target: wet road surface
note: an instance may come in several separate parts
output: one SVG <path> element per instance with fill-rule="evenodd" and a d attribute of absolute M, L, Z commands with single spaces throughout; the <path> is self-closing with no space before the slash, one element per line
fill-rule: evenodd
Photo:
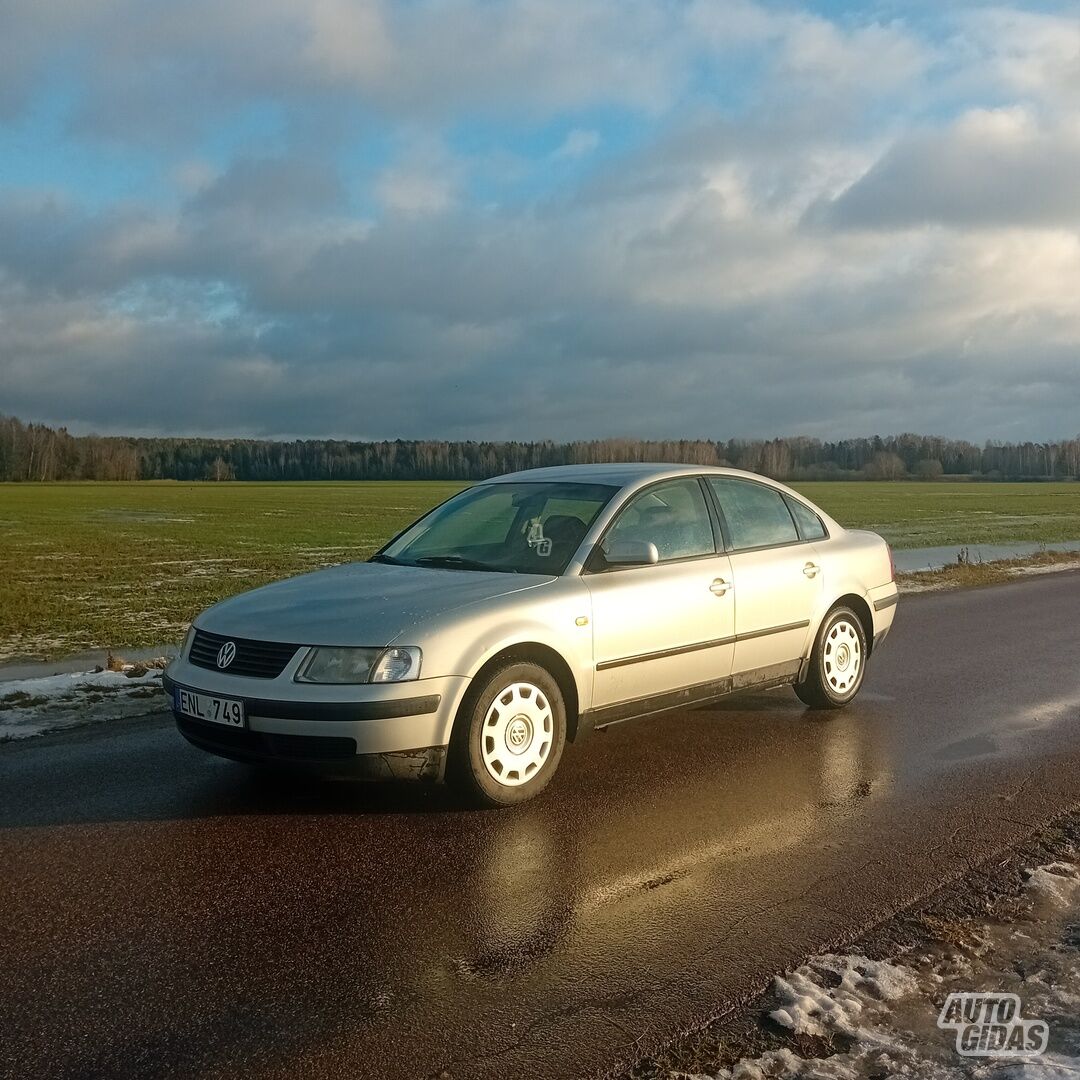
<path fill-rule="evenodd" d="M 1069 573 L 976 591 L 906 598 L 857 704 L 837 715 L 808 714 L 786 689 L 736 698 L 714 707 L 625 724 L 568 749 L 559 776 L 540 799 L 511 811 L 460 812 L 438 791 L 266 778 L 188 747 L 165 716 L 0 747 L 0 1077 L 89 1077 L 559 1077 L 599 1075 L 730 1006 L 812 951 L 841 942 L 1080 801 L 1080 575 Z"/>

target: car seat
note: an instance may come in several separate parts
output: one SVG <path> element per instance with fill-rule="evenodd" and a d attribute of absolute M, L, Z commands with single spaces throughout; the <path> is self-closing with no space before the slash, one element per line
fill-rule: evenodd
<path fill-rule="evenodd" d="M 553 515 L 543 524 L 544 536 L 552 542 L 551 560 L 556 564 L 562 565 L 568 562 L 583 540 L 587 532 L 587 526 L 582 520 L 570 515 Z"/>

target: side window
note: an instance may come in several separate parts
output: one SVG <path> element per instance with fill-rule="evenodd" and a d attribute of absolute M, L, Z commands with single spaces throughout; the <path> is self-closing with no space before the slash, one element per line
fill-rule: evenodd
<path fill-rule="evenodd" d="M 785 500 L 798 526 L 799 532 L 804 540 L 818 540 L 826 537 L 826 530 L 823 523 L 816 513 L 797 500 L 784 495 Z"/>
<path fill-rule="evenodd" d="M 709 477 L 708 481 L 718 500 L 730 533 L 733 548 L 740 549 L 782 544 L 797 541 L 799 537 L 791 514 L 781 493 L 762 484 L 725 477 Z"/>
<path fill-rule="evenodd" d="M 661 562 L 716 553 L 711 522 L 704 496 L 696 478 L 686 478 L 659 484 L 634 497 L 620 513 L 605 538 L 605 544 L 617 540 L 632 540 L 654 543 Z"/>

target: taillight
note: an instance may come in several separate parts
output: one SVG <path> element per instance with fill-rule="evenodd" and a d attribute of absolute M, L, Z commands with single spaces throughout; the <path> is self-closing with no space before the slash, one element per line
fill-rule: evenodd
<path fill-rule="evenodd" d="M 886 549 L 888 554 L 889 568 L 889 581 L 895 581 L 895 563 L 892 550 L 890 545 L 886 542 Z"/>

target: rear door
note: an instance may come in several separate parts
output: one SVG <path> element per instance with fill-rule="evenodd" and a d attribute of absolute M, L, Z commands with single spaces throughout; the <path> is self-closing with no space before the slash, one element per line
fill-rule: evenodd
<path fill-rule="evenodd" d="M 736 674 L 774 667 L 790 668 L 805 655 L 809 640 L 811 619 L 818 606 L 823 586 L 820 561 L 814 546 L 802 539 L 783 494 L 771 486 L 734 477 L 710 476 L 706 480 L 719 505 L 729 550 L 734 585 L 736 642 L 732 670 Z"/>
<path fill-rule="evenodd" d="M 729 559 L 716 549 L 717 537 L 705 492 L 696 476 L 657 483 L 630 497 L 599 544 L 601 549 L 613 541 L 630 540 L 655 544 L 660 558 L 657 564 L 629 567 L 606 567 L 599 552 L 591 558 L 584 578 L 591 594 L 595 669 L 593 706 L 600 707 L 649 697 L 729 677 L 734 653 L 734 613 Z"/>

